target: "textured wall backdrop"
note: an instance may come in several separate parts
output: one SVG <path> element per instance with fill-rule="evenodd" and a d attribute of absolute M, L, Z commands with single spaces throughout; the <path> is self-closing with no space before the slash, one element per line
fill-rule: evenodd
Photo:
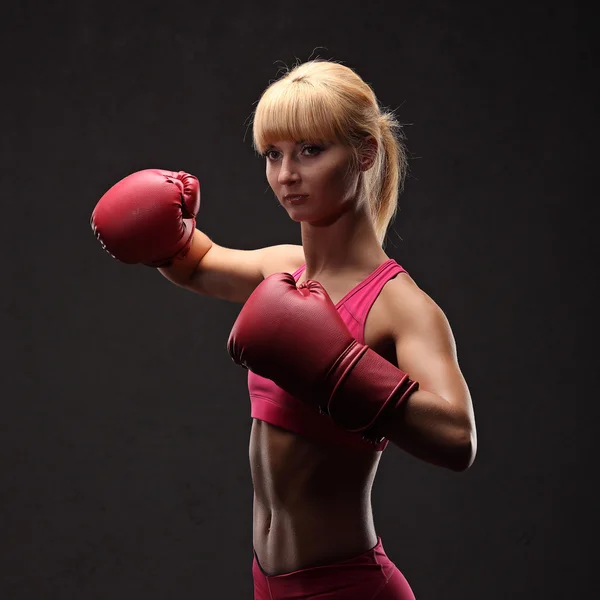
<path fill-rule="evenodd" d="M 299 230 L 278 206 L 267 185 L 262 161 L 253 154 L 247 124 L 256 100 L 282 65 L 316 56 L 343 61 L 373 86 L 382 104 L 396 109 L 408 136 L 412 170 L 386 249 L 445 310 L 456 335 L 460 363 L 472 391 L 479 435 L 479 454 L 471 470 L 459 475 L 420 462 L 390 446 L 384 456 L 374 490 L 375 523 L 388 553 L 408 578 L 419 600 L 511 600 L 591 598 L 600 595 L 597 569 L 589 563 L 598 532 L 598 511 L 589 488 L 595 475 L 598 375 L 592 285 L 597 278 L 595 227 L 598 212 L 591 194 L 593 113 L 589 21 L 576 4 L 443 1 L 350 3 L 307 0 L 300 3 L 109 2 L 64 0 L 57 2 L 18 2 L 2 9 L 1 233 L 4 261 L 2 284 L 2 378 L 0 430 L 0 597 L 6 599 L 251 599 L 252 494 L 247 455 L 250 419 L 244 372 L 231 362 L 224 346 L 240 306 L 198 296 L 170 284 L 149 268 L 120 265 L 100 249 L 87 222 L 95 203 L 114 182 L 147 166 L 188 171 L 198 175 L 203 190 L 199 227 L 220 244 L 243 249 L 299 240 Z"/>

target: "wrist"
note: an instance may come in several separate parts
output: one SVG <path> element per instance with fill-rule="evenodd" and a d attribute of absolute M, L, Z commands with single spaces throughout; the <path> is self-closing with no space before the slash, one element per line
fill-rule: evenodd
<path fill-rule="evenodd" d="M 191 233 L 189 241 L 176 255 L 163 265 L 159 265 L 159 272 L 169 280 L 181 286 L 185 286 L 189 285 L 200 263 L 213 244 L 209 238 L 199 230 L 193 227 Z"/>

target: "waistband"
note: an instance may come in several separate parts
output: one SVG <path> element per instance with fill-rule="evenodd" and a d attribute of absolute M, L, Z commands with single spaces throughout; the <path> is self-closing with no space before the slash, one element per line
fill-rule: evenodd
<path fill-rule="evenodd" d="M 383 563 L 390 562 L 383 548 L 381 537 L 377 535 L 377 542 L 375 546 L 368 550 L 354 557 L 321 565 L 298 570 L 283 574 L 277 575 L 270 575 L 265 572 L 261 566 L 255 551 L 253 550 L 255 564 L 265 578 L 271 581 L 284 579 L 288 580 L 298 578 L 304 579 L 311 574 L 316 574 L 321 571 L 339 567 L 363 567 L 374 566 L 379 569 Z"/>

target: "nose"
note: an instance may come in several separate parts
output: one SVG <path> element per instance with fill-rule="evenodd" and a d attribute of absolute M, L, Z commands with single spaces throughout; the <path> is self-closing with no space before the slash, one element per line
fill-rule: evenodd
<path fill-rule="evenodd" d="M 297 166 L 292 157 L 284 157 L 281 161 L 281 165 L 278 176 L 278 183 L 285 186 L 299 181 L 300 177 Z"/>

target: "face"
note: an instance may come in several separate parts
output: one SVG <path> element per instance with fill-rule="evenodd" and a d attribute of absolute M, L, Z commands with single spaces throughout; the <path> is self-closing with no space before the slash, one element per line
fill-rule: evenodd
<path fill-rule="evenodd" d="M 351 150 L 337 142 L 304 140 L 299 142 L 284 140 L 269 146 L 265 152 L 267 178 L 272 189 L 279 201 L 294 221 L 320 222 L 330 220 L 350 208 L 353 204 L 357 189 L 358 174 L 350 171 L 352 157 Z"/>

